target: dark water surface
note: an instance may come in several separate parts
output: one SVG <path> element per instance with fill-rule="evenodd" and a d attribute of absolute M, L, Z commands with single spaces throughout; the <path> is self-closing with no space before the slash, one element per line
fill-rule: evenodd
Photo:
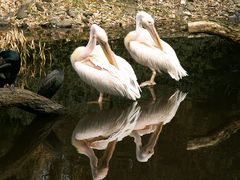
<path fill-rule="evenodd" d="M 190 76 L 179 82 L 172 80 L 165 74 L 157 77 L 157 85 L 153 90 L 157 97 L 157 101 L 152 100 L 150 89 L 143 89 L 142 97 L 138 102 L 134 102 L 113 96 L 112 102 L 105 103 L 102 112 L 96 104 L 86 104 L 87 101 L 95 100 L 99 95 L 96 91 L 83 83 L 71 67 L 69 57 L 75 47 L 86 43 L 82 42 L 55 41 L 47 44 L 48 48 L 52 49 L 54 64 L 64 68 L 65 76 L 64 84 L 53 99 L 66 107 L 66 115 L 59 117 L 39 117 L 15 108 L 0 108 L 0 179 L 81 179 L 86 180 L 95 178 L 116 179 L 156 180 L 161 179 L 167 180 L 176 179 L 212 179 L 240 179 L 240 118 L 240 46 L 223 39 L 215 37 L 192 39 L 179 38 L 166 40 L 174 47 L 183 66 L 188 72 Z M 110 41 L 114 51 L 132 63 L 140 82 L 149 78 L 150 70 L 133 62 L 123 46 L 122 40 Z M 39 77 L 30 86 L 34 91 L 38 88 L 37 82 L 44 77 Z"/>

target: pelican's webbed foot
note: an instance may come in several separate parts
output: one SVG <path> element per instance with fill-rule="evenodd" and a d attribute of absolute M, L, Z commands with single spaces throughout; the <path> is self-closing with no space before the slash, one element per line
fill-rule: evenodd
<path fill-rule="evenodd" d="M 110 101 L 111 100 L 110 96 L 106 97 L 103 96 L 103 93 L 101 93 L 100 92 L 99 97 L 97 101 L 89 101 L 88 104 L 99 104 L 100 111 L 101 110 L 103 110 L 103 103 L 107 101 Z"/>
<path fill-rule="evenodd" d="M 12 94 L 15 94 L 16 93 L 15 86 L 14 84 L 8 85 L 10 84 L 6 84 L 5 83 L 4 88 L 9 88 L 12 92 Z"/>
<path fill-rule="evenodd" d="M 149 81 L 151 80 L 143 82 L 140 84 L 140 87 L 152 86 L 156 85 L 155 81 Z"/>

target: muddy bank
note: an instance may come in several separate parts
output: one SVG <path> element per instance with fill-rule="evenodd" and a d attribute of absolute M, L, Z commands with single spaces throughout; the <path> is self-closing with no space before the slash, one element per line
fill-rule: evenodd
<path fill-rule="evenodd" d="M 172 0 L 159 0 L 126 0 L 122 1 L 112 0 L 108 1 L 102 0 L 98 1 L 94 0 L 27 0 L 7 1 L 1 0 L 0 7 L 0 24 L 1 32 L 16 27 L 23 30 L 27 36 L 35 38 L 51 37 L 51 39 L 73 38 L 77 35 L 82 37 L 83 39 L 87 38 L 87 33 L 91 24 L 95 23 L 100 25 L 109 32 L 110 37 L 116 38 L 124 36 L 129 31 L 133 29 L 135 25 L 135 16 L 138 11 L 143 10 L 148 12 L 154 16 L 160 35 L 164 37 L 180 36 L 184 36 L 188 35 L 187 23 L 189 22 L 201 20 L 211 20 L 235 29 L 240 29 L 240 1 L 236 0 L 225 1 L 219 0 L 210 0 L 206 1 L 202 0 L 198 1 Z"/>

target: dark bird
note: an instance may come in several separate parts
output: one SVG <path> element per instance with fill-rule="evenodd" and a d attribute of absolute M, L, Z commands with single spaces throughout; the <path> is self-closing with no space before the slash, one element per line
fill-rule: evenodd
<path fill-rule="evenodd" d="M 48 74 L 42 83 L 38 91 L 38 94 L 48 98 L 51 98 L 57 91 L 61 86 L 63 82 L 64 78 L 64 73 L 63 71 L 59 69 L 56 69 L 54 70 Z"/>
<path fill-rule="evenodd" d="M 14 84 L 17 77 L 17 75 L 20 69 L 21 64 L 21 60 L 20 55 L 18 52 L 11 50 L 0 50 L 0 87 L 4 87 L 4 85 L 10 85 Z"/>

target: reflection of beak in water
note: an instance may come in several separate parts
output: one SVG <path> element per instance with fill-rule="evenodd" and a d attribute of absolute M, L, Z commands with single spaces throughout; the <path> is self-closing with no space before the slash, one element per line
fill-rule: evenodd
<path fill-rule="evenodd" d="M 115 141 L 110 142 L 107 147 L 105 151 L 104 152 L 103 156 L 93 164 L 91 164 L 92 173 L 93 177 L 94 180 L 99 180 L 105 178 L 107 175 L 109 167 L 109 163 L 115 149 L 117 142 L 117 140 L 113 140 Z"/>
<path fill-rule="evenodd" d="M 147 162 L 150 157 L 154 154 L 154 148 L 156 144 L 162 129 L 163 125 L 171 121 L 171 120 L 175 115 L 180 104 L 185 98 L 187 94 L 188 93 L 183 93 L 178 90 L 171 96 L 171 97 L 166 100 L 165 96 L 161 98 L 153 102 L 153 101 L 148 102 L 140 105 L 141 107 L 142 112 L 138 120 L 137 121 L 136 125 L 130 136 L 134 137 L 134 141 L 136 144 L 136 156 L 138 161 L 143 162 Z M 151 134 L 147 144 L 146 145 L 142 145 L 142 141 L 141 136 L 145 135 L 147 134 Z"/>
<path fill-rule="evenodd" d="M 142 147 L 141 136 L 137 131 L 138 130 L 134 130 L 131 135 L 134 137 L 136 145 L 136 152 L 137 160 L 141 162 L 147 162 L 150 157 L 154 154 L 154 148 L 157 142 L 157 141 L 162 129 L 163 123 L 159 123 L 158 125 L 153 125 L 150 128 L 151 135 L 147 144 L 143 146 Z M 154 131 L 152 132 L 152 127 L 154 128 Z"/>
<path fill-rule="evenodd" d="M 125 137 L 129 135 L 132 131 L 140 114 L 140 108 L 135 101 L 131 106 L 123 110 L 117 109 L 104 110 L 97 113 L 87 115 L 79 121 L 73 132 L 72 137 L 72 143 L 76 148 L 80 154 L 86 155 L 90 160 L 90 164 L 92 172 L 93 179 L 102 179 L 107 176 L 109 162 L 114 152 L 117 141 L 121 141 Z M 97 157 L 93 149 L 104 150 L 104 152 L 101 158 Z"/>

